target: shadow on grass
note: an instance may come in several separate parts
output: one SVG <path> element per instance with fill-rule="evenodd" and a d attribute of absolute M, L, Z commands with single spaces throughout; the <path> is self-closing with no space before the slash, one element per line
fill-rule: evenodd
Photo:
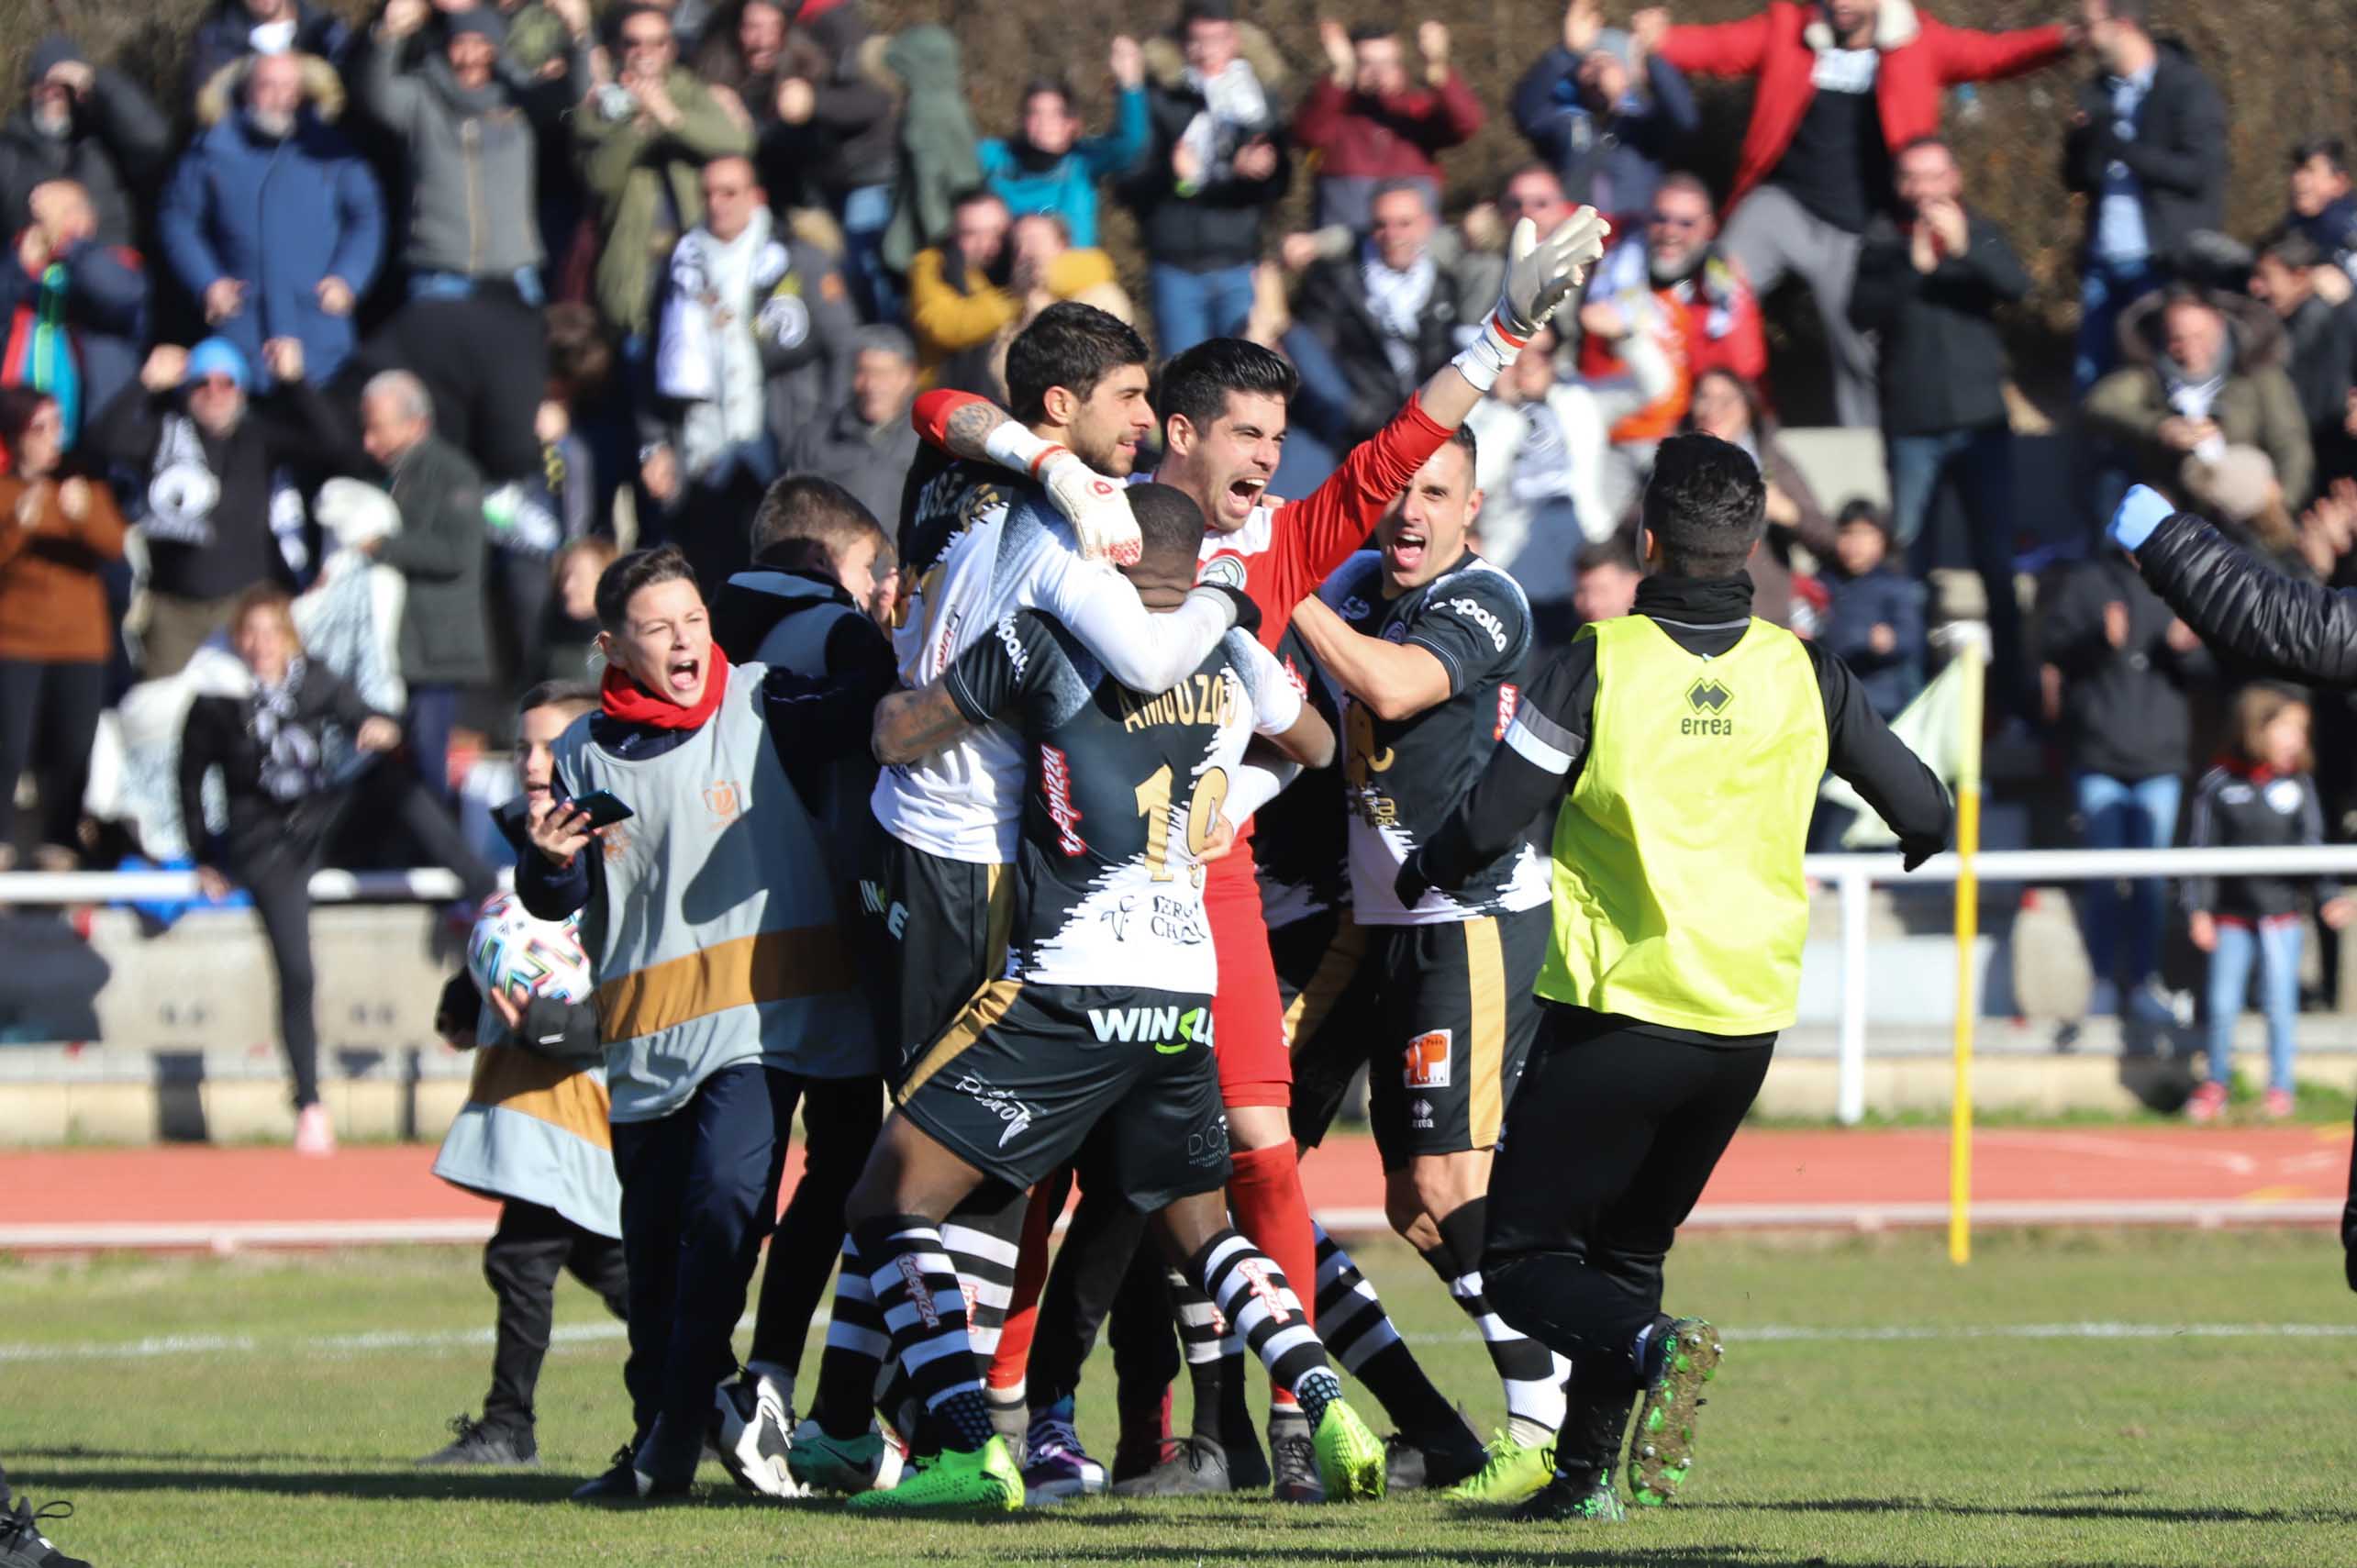
<path fill-rule="evenodd" d="M 2357 1510 L 2340 1508 L 2242 1508 L 2225 1507 L 2119 1506 L 2108 1500 L 2140 1495 L 2131 1490 L 2058 1495 L 2006 1505 L 1970 1504 L 1933 1498 L 1818 1499 L 1758 1503 L 1710 1503 L 1683 1506 L 1681 1512 L 1778 1512 L 1809 1514 L 1916 1514 L 1966 1518 L 2012 1518 L 2073 1521 L 2128 1520 L 2156 1523 L 2357 1524 Z M 2081 1496 L 2107 1501 L 2078 1502 Z"/>

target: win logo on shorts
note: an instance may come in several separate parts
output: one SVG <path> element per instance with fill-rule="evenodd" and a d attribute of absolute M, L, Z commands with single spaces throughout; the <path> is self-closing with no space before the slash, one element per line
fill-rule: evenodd
<path fill-rule="evenodd" d="M 1127 1041 L 1151 1043 L 1159 1053 L 1176 1054 L 1197 1043 L 1211 1046 L 1214 1036 L 1212 1016 L 1206 1007 L 1089 1008 L 1089 1018 L 1098 1042 Z"/>
<path fill-rule="evenodd" d="M 1452 1030 L 1440 1029 L 1420 1034 L 1410 1040 L 1405 1052 L 1403 1078 L 1404 1085 L 1411 1089 L 1446 1088 L 1451 1085 L 1451 1058 Z"/>

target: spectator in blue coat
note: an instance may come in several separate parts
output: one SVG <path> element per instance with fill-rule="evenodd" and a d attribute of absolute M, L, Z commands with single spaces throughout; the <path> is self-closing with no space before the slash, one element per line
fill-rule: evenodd
<path fill-rule="evenodd" d="M 1012 217 L 1046 213 L 1063 218 L 1073 246 L 1084 249 L 1097 247 L 1098 182 L 1128 172 L 1148 149 L 1151 134 L 1142 52 L 1133 39 L 1117 37 L 1111 46 L 1110 65 L 1117 90 L 1113 128 L 1105 134 L 1083 139 L 1068 85 L 1047 78 L 1033 82 L 1025 93 L 1020 133 L 1010 139 L 988 139 L 978 144 L 981 164 L 989 185 L 1005 201 Z"/>
<path fill-rule="evenodd" d="M 1646 48 L 1644 36 L 1602 26 L 1597 0 L 1573 0 L 1564 16 L 1562 42 L 1539 58 L 1518 83 L 1512 98 L 1512 118 L 1538 155 L 1556 168 L 1570 203 L 1592 206 L 1611 218 L 1647 211 L 1673 147 L 1699 126 L 1699 112 L 1684 75 L 1661 54 Z"/>
<path fill-rule="evenodd" d="M 306 365 L 320 383 L 330 379 L 352 353 L 356 341 L 353 305 L 374 280 L 385 250 L 386 208 L 379 184 L 351 144 L 332 124 L 343 106 L 342 87 L 330 67 L 295 54 L 255 55 L 234 83 L 224 83 L 225 95 L 207 98 L 214 120 L 183 158 L 167 190 L 157 220 L 164 259 L 183 286 L 200 303 L 211 329 L 261 364 L 263 342 L 277 338 L 295 338 L 303 342 Z M 239 107 L 228 108 L 226 88 L 239 87 Z"/>
<path fill-rule="evenodd" d="M 1853 671 L 1874 713 L 1888 721 L 1919 692 L 1925 632 L 1922 585 L 1891 566 L 1889 526 L 1872 503 L 1855 499 L 1842 509 L 1837 522 L 1836 550 L 1840 570 L 1827 579 L 1830 603 L 1821 641 Z"/>

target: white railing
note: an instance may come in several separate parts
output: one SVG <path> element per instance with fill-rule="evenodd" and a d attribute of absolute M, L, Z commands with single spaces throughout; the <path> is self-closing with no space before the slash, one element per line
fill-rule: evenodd
<path fill-rule="evenodd" d="M 1987 851 L 1975 856 L 1974 870 L 1983 883 L 2021 884 L 2189 876 L 2357 874 L 2357 845 L 2273 850 L 2044 851 Z M 1805 857 L 1806 874 L 1835 889 L 1840 909 L 1841 984 L 1836 1115 L 1846 1125 L 1863 1118 L 1867 1051 L 1868 902 L 1875 884 L 1952 884 L 1963 865 L 1958 855 L 1946 852 L 1909 874 L 1896 854 L 1822 854 Z M 194 872 L 51 873 L 0 873 L 0 905 L 47 905 L 202 899 Z M 461 895 L 460 879 L 443 869 L 385 872 L 321 871 L 311 881 L 312 898 L 324 903 L 367 900 L 447 902 Z"/>
<path fill-rule="evenodd" d="M 2211 849 L 1984 851 L 1973 858 L 1973 869 L 1981 882 L 2021 884 L 2193 876 L 2357 874 L 2357 845 L 2263 850 Z M 1850 854 L 1810 855 L 1804 860 L 1806 874 L 1836 889 L 1840 907 L 1842 964 L 1836 1117 L 1846 1125 L 1860 1122 L 1865 1112 L 1868 905 L 1871 889 L 1878 884 L 1954 884 L 1963 863 L 1952 851 L 1937 857 L 1914 873 L 1906 873 L 1897 855 Z"/>

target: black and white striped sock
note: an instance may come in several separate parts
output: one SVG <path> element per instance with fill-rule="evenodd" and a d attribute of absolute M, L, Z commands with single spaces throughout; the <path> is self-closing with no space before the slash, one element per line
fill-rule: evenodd
<path fill-rule="evenodd" d="M 1379 1296 L 1349 1253 L 1313 1219 L 1318 1270 L 1315 1320 L 1318 1333 L 1333 1358 L 1368 1390 L 1405 1432 L 1418 1435 L 1451 1432 L 1464 1425 L 1453 1407 L 1430 1381 L 1388 1317 Z"/>
<path fill-rule="evenodd" d="M 1326 1405 L 1340 1395 L 1340 1385 L 1324 1347 L 1303 1311 L 1296 1295 L 1275 1262 L 1231 1228 L 1217 1233 L 1191 1261 L 1190 1270 L 1224 1317 L 1267 1368 L 1273 1384 L 1293 1393 L 1314 1431 L 1320 1422 Z"/>
<path fill-rule="evenodd" d="M 810 1416 L 832 1437 L 847 1440 L 868 1431 L 879 1385 L 892 1352 L 892 1342 L 855 1243 L 846 1237 L 831 1313 L 819 1365 L 817 1388 Z"/>
<path fill-rule="evenodd" d="M 942 1448 L 972 1451 L 986 1446 L 994 1435 L 969 1335 L 965 1296 L 945 1251 L 939 1228 L 921 1216 L 893 1216 L 862 1224 L 855 1233 L 873 1296 L 891 1337 L 892 1350 L 924 1410 L 938 1427 Z"/>
<path fill-rule="evenodd" d="M 942 1245 L 958 1277 L 967 1305 L 969 1335 L 984 1378 L 995 1355 L 1010 1304 L 1019 1252 L 1019 1237 L 1027 1203 L 1018 1198 L 1011 1211 L 975 1216 L 955 1215 L 939 1228 Z"/>
<path fill-rule="evenodd" d="M 1230 1429 L 1228 1390 L 1242 1388 L 1242 1341 L 1206 1295 L 1178 1269 L 1169 1269 L 1167 1278 L 1193 1396 L 1192 1433 L 1195 1437 L 1225 1445 L 1251 1429 L 1248 1417 L 1241 1429 Z"/>
<path fill-rule="evenodd" d="M 1488 1301 L 1479 1264 L 1485 1237 L 1486 1198 L 1478 1198 L 1457 1208 L 1440 1223 L 1443 1242 L 1426 1255 L 1428 1262 L 1442 1275 L 1460 1308 L 1477 1325 L 1503 1386 L 1508 1416 L 1507 1436 L 1518 1444 L 1530 1446 L 1546 1443 L 1560 1429 L 1565 1416 L 1570 1362 L 1504 1322 Z"/>

